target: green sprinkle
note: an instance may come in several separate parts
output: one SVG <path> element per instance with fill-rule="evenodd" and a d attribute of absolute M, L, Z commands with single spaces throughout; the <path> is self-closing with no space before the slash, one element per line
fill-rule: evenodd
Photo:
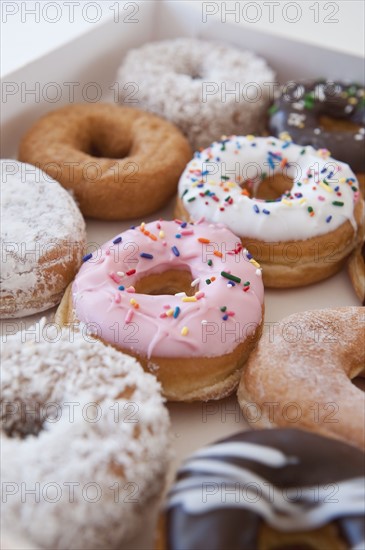
<path fill-rule="evenodd" d="M 186 194 L 187 192 L 188 194 L 188 189 L 185 189 L 185 190 L 182 195 L 183 198 Z"/>
<path fill-rule="evenodd" d="M 277 105 L 273 104 L 268 110 L 269 115 L 272 115 L 276 113 L 279 109 L 279 107 Z"/>
<path fill-rule="evenodd" d="M 265 172 L 263 172 L 261 176 L 262 181 L 263 180 L 267 177 L 267 173 Z"/>
<path fill-rule="evenodd" d="M 220 310 L 221 312 L 225 312 L 227 309 L 227 307 L 225 306 L 221 307 Z"/>
<path fill-rule="evenodd" d="M 221 179 L 224 181 L 226 181 L 230 179 L 229 176 L 221 176 Z"/>
<path fill-rule="evenodd" d="M 305 154 L 306 150 L 305 148 L 303 149 L 302 149 L 300 153 L 301 155 Z"/>
<path fill-rule="evenodd" d="M 250 286 L 250 283 L 251 282 L 247 281 L 242 285 L 245 287 Z"/>
<path fill-rule="evenodd" d="M 350 188 L 355 192 L 359 191 L 358 190 L 357 187 L 353 186 Z"/>
<path fill-rule="evenodd" d="M 234 282 L 239 283 L 241 282 L 241 279 L 238 277 L 230 274 L 224 271 L 222 271 L 221 274 L 221 276 L 225 278 Z"/>
<path fill-rule="evenodd" d="M 310 205 L 307 209 L 309 213 L 312 213 L 313 211 L 313 209 Z"/>
<path fill-rule="evenodd" d="M 192 202 L 192 201 L 196 200 L 196 197 L 192 197 L 188 199 L 188 202 Z"/>
<path fill-rule="evenodd" d="M 331 203 L 335 206 L 340 206 L 341 208 L 344 204 L 343 202 L 339 201 L 334 201 Z"/>
<path fill-rule="evenodd" d="M 210 258 L 207 262 L 208 266 L 212 266 L 213 264 L 212 260 Z"/>
<path fill-rule="evenodd" d="M 207 285 L 210 285 L 211 284 L 211 280 L 210 279 L 206 279 L 206 281 L 205 281 Z"/>
<path fill-rule="evenodd" d="M 228 201 L 229 201 L 229 200 L 231 197 L 232 196 L 228 196 L 223 200 Z"/>

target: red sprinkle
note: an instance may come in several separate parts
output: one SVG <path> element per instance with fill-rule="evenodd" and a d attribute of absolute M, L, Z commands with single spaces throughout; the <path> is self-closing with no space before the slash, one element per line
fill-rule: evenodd
<path fill-rule="evenodd" d="M 126 274 L 128 276 L 134 275 L 136 272 L 136 270 L 134 269 L 127 271 Z"/>

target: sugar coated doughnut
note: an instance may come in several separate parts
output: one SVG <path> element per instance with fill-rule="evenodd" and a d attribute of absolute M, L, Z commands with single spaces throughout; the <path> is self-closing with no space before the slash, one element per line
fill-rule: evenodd
<path fill-rule="evenodd" d="M 2 347 L 1 408 L 2 455 L 1 465 L 2 487 L 2 530 L 10 532 L 15 530 L 33 545 L 46 549 L 114 549 L 124 547 L 126 540 L 141 528 L 141 521 L 150 506 L 157 502 L 162 490 L 169 457 L 168 415 L 160 394 L 160 387 L 154 377 L 145 373 L 134 359 L 96 341 L 84 330 L 59 329 L 55 324 L 46 324 L 43 320 L 33 328 L 32 337 L 22 332 L 10 337 Z"/>
<path fill-rule="evenodd" d="M 359 84 L 319 80 L 298 82 L 290 82 L 284 85 L 279 96 L 270 109 L 270 118 L 269 127 L 272 134 L 278 136 L 283 132 L 288 132 L 296 143 L 302 145 L 312 145 L 315 149 L 325 148 L 329 149 L 333 157 L 349 164 L 363 186 L 365 182 L 365 88 Z"/>
<path fill-rule="evenodd" d="M 179 181 L 179 196 L 176 211 L 178 218 L 197 220 L 203 215 L 208 221 L 225 224 L 242 239 L 248 249 L 262 265 L 265 285 L 273 287 L 286 287 L 306 285 L 323 279 L 338 271 L 356 245 L 358 238 L 358 228 L 362 222 L 363 205 L 356 178 L 347 164 L 341 163 L 330 157 L 328 151 L 299 146 L 290 141 L 269 137 L 233 136 L 214 143 L 208 148 L 196 154 L 194 158 L 187 166 Z"/>
<path fill-rule="evenodd" d="M 362 550 L 365 542 L 365 523 L 363 510 L 365 481 L 364 474 L 364 453 L 357 449 L 344 443 L 321 436 L 294 429 L 277 429 L 242 432 L 198 450 L 184 462 L 178 471 L 175 483 L 171 488 L 160 524 L 158 550 L 206 550 L 227 548 L 231 550 L 252 549 L 305 549 Z"/>
<path fill-rule="evenodd" d="M 21 317 L 45 310 L 59 303 L 66 288 L 73 278 L 81 263 L 85 238 L 85 225 L 80 212 L 71 196 L 54 180 L 36 167 L 13 160 L 0 160 L 1 186 L 1 247 L 2 251 L 1 270 L 0 312 L 3 317 Z"/>
<path fill-rule="evenodd" d="M 98 251 L 85 257 L 85 262 L 60 306 L 57 319 L 62 324 L 77 319 L 85 323 L 91 323 L 95 332 L 104 341 L 138 358 L 146 369 L 155 373 L 162 384 L 165 395 L 172 400 L 196 400 L 217 399 L 232 392 L 237 385 L 241 369 L 260 334 L 263 320 L 263 286 L 261 272 L 252 256 L 243 249 L 237 237 L 224 227 L 205 223 L 190 224 L 176 220 L 144 223 L 117 236 L 108 242 Z"/>
<path fill-rule="evenodd" d="M 364 371 L 365 361 L 364 330 L 365 326 L 365 308 L 345 307 L 343 308 L 316 310 L 294 314 L 274 325 L 273 330 L 264 335 L 248 363 L 242 376 L 238 392 L 238 398 L 244 414 L 253 427 L 272 427 L 295 426 L 340 439 L 364 449 L 365 445 L 365 394 L 350 381 Z M 247 404 L 252 404 L 255 410 L 253 411 Z"/>
<path fill-rule="evenodd" d="M 269 84 L 275 80 L 275 75 L 263 59 L 256 56 L 252 53 L 219 43 L 189 38 L 179 38 L 146 44 L 139 48 L 130 50 L 126 55 L 118 71 L 117 77 L 121 102 L 134 104 L 160 115 L 176 124 L 188 138 L 191 145 L 195 150 L 201 147 L 206 147 L 214 140 L 224 133 L 259 133 L 264 129 L 266 109 L 269 103 Z"/>
<path fill-rule="evenodd" d="M 19 150 L 20 160 L 36 165 L 56 179 L 66 188 L 73 191 L 82 211 L 85 216 L 106 220 L 129 219 L 149 214 L 162 207 L 175 193 L 179 176 L 191 156 L 191 151 L 187 141 L 177 128 L 170 123 L 154 115 L 136 109 L 101 103 L 102 104 L 77 104 L 64 107 L 47 114 L 34 124 L 23 138 Z"/>

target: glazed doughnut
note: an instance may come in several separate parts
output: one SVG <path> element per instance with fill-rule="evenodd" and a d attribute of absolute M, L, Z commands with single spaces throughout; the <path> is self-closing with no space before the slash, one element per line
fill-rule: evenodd
<path fill-rule="evenodd" d="M 272 137 L 232 136 L 213 143 L 209 148 L 196 154 L 194 159 L 188 164 L 180 179 L 176 214 L 179 218 L 196 220 L 203 216 L 210 222 L 223 223 L 237 235 L 261 265 L 266 286 L 283 288 L 307 285 L 325 278 L 337 272 L 356 245 L 358 238 L 358 227 L 362 222 L 363 202 L 357 186 L 357 181 L 349 166 L 330 158 L 327 150 L 316 151 L 311 147 L 301 147 L 288 140 L 280 140 Z"/>
<path fill-rule="evenodd" d="M 194 150 L 208 146 L 211 142 L 224 133 L 260 133 L 264 128 L 266 111 L 269 104 L 269 89 L 266 84 L 275 81 L 275 75 L 263 59 L 256 56 L 252 53 L 219 43 L 188 38 L 178 39 L 149 43 L 137 49 L 130 50 L 126 55 L 116 77 L 119 87 L 120 99 L 122 103 L 136 103 L 141 107 L 164 117 L 177 125 L 188 139 Z"/>
<path fill-rule="evenodd" d="M 364 502 L 364 453 L 344 443 L 296 429 L 276 429 L 242 432 L 208 446 L 196 452 L 185 461 L 178 471 L 176 480 L 168 495 L 165 511 L 160 522 L 158 550 L 206 550 L 227 548 L 231 550 L 254 549 L 260 550 L 283 549 L 305 549 L 362 550 L 365 541 Z"/>
<path fill-rule="evenodd" d="M 20 317 L 33 314 L 51 308 L 60 302 L 65 289 L 72 280 L 81 263 L 85 238 L 85 224 L 80 212 L 71 196 L 54 180 L 45 173 L 35 167 L 12 160 L 0 160 L 1 184 L 1 247 L 2 251 L 1 272 L 0 313 L 2 317 Z"/>
<path fill-rule="evenodd" d="M 364 242 L 358 246 L 351 255 L 349 260 L 348 267 L 349 274 L 352 284 L 357 295 L 363 306 L 365 306 L 365 242 Z"/>
<path fill-rule="evenodd" d="M 365 394 L 351 382 L 352 379 L 364 372 L 365 362 L 364 332 L 365 326 L 365 309 L 358 307 L 345 307 L 342 308 L 317 310 L 293 314 L 274 325 L 273 330 L 264 335 L 255 351 L 250 358 L 241 379 L 238 392 L 238 399 L 245 417 L 255 427 L 276 427 L 295 426 L 339 439 L 361 448 L 365 447 L 364 433 L 365 429 Z"/>
<path fill-rule="evenodd" d="M 176 127 L 157 116 L 135 109 L 108 104 L 76 104 L 61 108 L 45 115 L 32 127 L 22 139 L 19 150 L 19 159 L 39 167 L 56 179 L 66 188 L 73 191 L 82 211 L 85 216 L 106 220 L 129 219 L 149 214 L 162 207 L 173 195 L 176 190 L 178 179 L 186 163 L 191 157 L 191 151 L 188 143 Z"/>
<path fill-rule="evenodd" d="M 364 195 L 365 177 L 365 88 L 355 83 L 336 82 L 321 80 L 290 82 L 284 85 L 279 96 L 269 110 L 270 114 L 269 129 L 273 135 L 278 136 L 283 132 L 288 132 L 295 143 L 302 145 L 310 145 L 317 149 L 325 148 L 329 149 L 333 157 L 350 165 L 351 169 L 355 172 Z"/>
<path fill-rule="evenodd" d="M 259 337 L 263 320 L 263 287 L 261 271 L 253 258 L 244 250 L 236 237 L 224 227 L 205 223 L 190 224 L 177 220 L 144 223 L 115 237 L 94 254 L 89 254 L 60 306 L 56 319 L 61 324 L 77 320 L 94 325 L 94 332 L 104 341 L 138 358 L 146 370 L 153 372 L 161 382 L 164 394 L 170 400 L 184 401 L 218 399 L 229 394 L 237 387 L 242 366 Z"/>
<path fill-rule="evenodd" d="M 32 339 L 23 332 L 10 337 L 2 347 L 2 367 L 1 422 L 2 450 L 1 471 L 3 492 L 2 497 L 2 530 L 13 531 L 15 525 L 18 534 L 41 548 L 65 550 L 77 548 L 81 550 L 91 549 L 120 548 L 141 528 L 141 519 L 159 498 L 163 487 L 169 456 L 168 414 L 160 394 L 160 387 L 154 377 L 145 373 L 135 360 L 91 338 L 83 328 L 61 331 L 54 323 L 46 325 L 44 321 L 35 326 Z M 25 494 L 25 490 L 38 492 Z"/>

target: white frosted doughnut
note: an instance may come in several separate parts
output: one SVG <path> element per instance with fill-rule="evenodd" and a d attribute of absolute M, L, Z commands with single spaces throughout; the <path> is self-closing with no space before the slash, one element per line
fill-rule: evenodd
<path fill-rule="evenodd" d="M 168 414 L 160 394 L 160 386 L 153 376 L 145 373 L 136 360 L 96 341 L 92 341 L 85 331 L 60 330 L 53 324 L 47 326 L 43 319 L 35 328 L 35 335 L 31 338 L 21 333 L 10 337 L 2 348 L 2 452 L 1 471 L 3 492 L 2 515 L 2 529 L 17 532 L 41 548 L 68 549 L 117 549 L 140 528 L 140 520 L 153 499 L 160 497 L 169 458 Z M 37 491 L 36 496 L 24 492 L 32 489 Z"/>
<path fill-rule="evenodd" d="M 125 103 L 149 110 L 166 118 L 177 125 L 188 138 L 193 148 L 205 147 L 224 133 L 259 133 L 264 127 L 266 110 L 269 100 L 269 84 L 275 80 L 275 75 L 263 59 L 256 56 L 252 53 L 219 43 L 188 38 L 179 39 L 150 43 L 128 52 L 117 73 L 119 88 L 120 100 Z"/>
<path fill-rule="evenodd" d="M 179 195 L 175 214 L 185 220 L 197 220 L 203 216 L 209 222 L 222 223 L 241 238 L 242 243 L 262 266 L 265 286 L 285 288 L 310 284 L 326 278 L 339 271 L 359 240 L 360 230 L 363 220 L 363 204 L 356 177 L 349 166 L 330 157 L 329 151 L 296 145 L 287 137 L 282 140 L 271 137 L 257 137 L 250 135 L 224 137 L 206 149 L 197 153 L 187 166 L 179 181 Z M 263 196 L 262 189 L 270 193 L 267 199 Z"/>
<path fill-rule="evenodd" d="M 5 317 L 21 317 L 45 310 L 59 303 L 66 287 L 73 278 L 81 262 L 85 236 L 85 223 L 75 202 L 69 193 L 62 188 L 60 184 L 38 168 L 13 160 L 0 160 L 1 191 L 1 216 L 2 220 L 0 237 L 2 250 L 0 308 L 1 315 Z"/>

